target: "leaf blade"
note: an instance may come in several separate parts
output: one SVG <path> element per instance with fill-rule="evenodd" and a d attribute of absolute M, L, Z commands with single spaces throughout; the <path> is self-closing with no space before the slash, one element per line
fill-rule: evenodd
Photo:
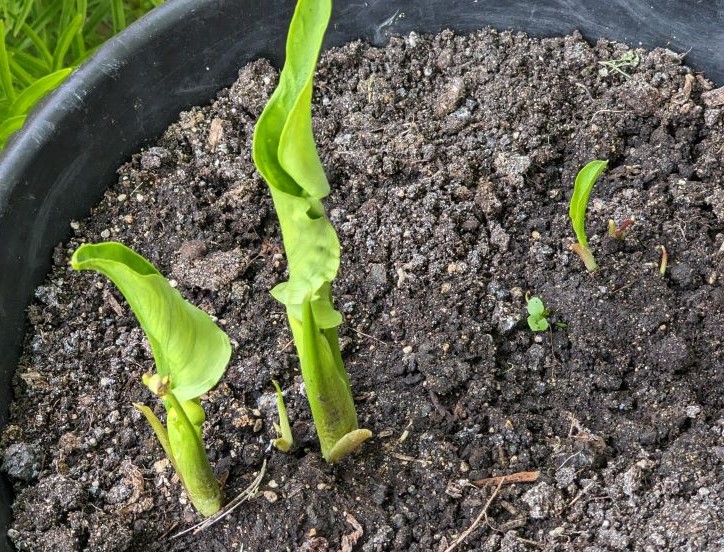
<path fill-rule="evenodd" d="M 125 297 L 149 340 L 158 372 L 161 376 L 169 375 L 171 392 L 181 401 L 193 399 L 210 390 L 221 379 L 231 355 L 231 347 L 229 339 L 207 314 L 185 300 L 146 259 L 120 243 L 107 242 L 96 244 L 84 244 L 75 251 L 71 260 L 71 266 L 77 270 L 94 270 L 102 273 L 112 281 Z"/>
<path fill-rule="evenodd" d="M 16 97 L 15 101 L 11 104 L 10 111 L 13 115 L 26 115 L 34 105 L 47 94 L 59 86 L 73 70 L 72 68 L 65 68 L 54 72 L 36 81 Z"/>
<path fill-rule="evenodd" d="M 598 160 L 593 160 L 585 165 L 577 174 L 574 185 L 574 190 L 569 207 L 569 214 L 578 242 L 587 248 L 588 242 L 585 230 L 585 218 L 587 207 L 591 192 L 596 181 L 608 164 L 608 161 Z"/>

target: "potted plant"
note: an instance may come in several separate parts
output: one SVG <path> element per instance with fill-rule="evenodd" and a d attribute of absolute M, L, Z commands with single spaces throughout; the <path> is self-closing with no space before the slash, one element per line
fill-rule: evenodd
<path fill-rule="evenodd" d="M 7 148 L 0 166 L 2 216 L 0 226 L 7 245 L 2 254 L 1 301 L 4 385 L 0 387 L 4 404 L 8 404 L 11 376 L 15 366 L 24 327 L 24 309 L 34 288 L 48 268 L 51 248 L 67 234 L 68 221 L 82 217 L 103 192 L 116 166 L 142 145 L 148 145 L 182 108 L 208 100 L 219 88 L 230 83 L 238 66 L 263 54 L 278 62 L 284 33 L 294 2 L 279 2 L 263 6 L 251 2 L 245 11 L 235 2 L 219 2 L 209 6 L 179 1 L 170 2 L 103 48 L 36 112 L 28 126 Z M 537 6 L 542 16 L 531 22 L 510 7 L 502 11 L 459 3 L 441 2 L 424 10 L 412 3 L 376 4 L 372 6 L 337 5 L 336 25 L 329 33 L 330 45 L 362 36 L 382 43 L 388 34 L 413 30 L 436 31 L 447 25 L 465 31 L 488 24 L 532 31 L 538 34 L 565 33 L 580 25 L 588 36 L 646 40 L 650 45 L 662 44 L 668 24 L 658 33 L 654 26 L 659 20 L 646 20 L 651 26 L 643 30 L 636 20 L 635 35 L 628 35 L 619 13 L 602 6 L 592 19 L 577 19 L 587 13 L 587 8 L 561 10 L 556 2 Z M 688 22 L 691 12 L 678 13 L 676 7 L 664 2 L 660 9 L 672 19 L 693 25 L 698 31 L 687 36 L 707 36 L 705 26 L 718 30 L 723 14 L 716 9 Z M 435 393 L 448 393 L 439 373 L 429 398 L 443 423 L 455 424 L 456 413 L 448 410 Z M 556 493 L 546 483 L 526 498 L 533 519 L 549 519 L 536 507 L 555 502 L 538 496 Z M 623 475 L 633 482 L 629 499 L 634 501 L 650 461 L 644 458 Z M 571 420 L 571 431 L 581 440 L 597 438 L 580 420 Z M 555 312 L 557 300 L 550 285 L 538 278 L 546 303 Z M 424 364 L 431 352 L 405 348 L 411 362 Z M 700 61 L 714 79 L 720 77 L 721 59 L 709 56 L 710 68 Z M 709 44 L 703 39 L 701 47 L 692 49 L 692 61 L 707 59 Z M 179 67 L 177 51 L 187 44 L 198 45 Z M 674 338 L 661 341 L 673 355 L 681 353 L 680 343 Z M 599 388 L 615 393 L 621 386 L 616 381 L 599 381 Z M 675 285 L 686 287 L 690 279 L 679 268 Z M 496 422 L 492 418 L 506 413 L 491 414 L 491 427 L 506 428 L 507 420 Z M 571 305 L 558 298 L 558 310 L 572 309 Z M 499 313 L 500 331 L 507 325 L 505 313 Z M 507 171 L 505 157 L 498 162 L 501 175 Z M 689 419 L 696 419 L 696 404 L 692 403 Z M 262 20 L 270 24 L 262 31 L 256 22 Z M 350 520 L 351 535 L 360 531 Z M 213 49 L 206 48 L 211 37 L 215 39 Z M 553 325 L 569 322 L 552 318 Z M 463 494 L 452 486 L 449 494 Z M 409 456 L 404 462 L 416 462 Z"/>

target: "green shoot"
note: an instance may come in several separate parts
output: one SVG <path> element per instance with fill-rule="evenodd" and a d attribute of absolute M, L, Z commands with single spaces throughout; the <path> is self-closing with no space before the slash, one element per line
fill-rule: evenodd
<path fill-rule="evenodd" d="M 541 299 L 536 296 L 531 297 L 526 297 L 526 304 L 529 315 L 527 319 L 528 324 L 531 330 L 535 332 L 548 330 L 549 324 L 547 318 L 549 311 L 544 305 Z"/>
<path fill-rule="evenodd" d="M 79 247 L 71 257 L 71 266 L 76 270 L 95 270 L 109 278 L 125 297 L 149 341 L 156 366 L 156 373 L 143 375 L 143 382 L 150 391 L 162 399 L 167 412 L 167 428 L 162 423 L 148 406 L 133 404 L 148 420 L 186 490 L 193 505 L 205 516 L 211 516 L 221 508 L 222 496 L 220 486 L 213 473 L 204 449 L 201 428 L 206 416 L 198 398 L 217 384 L 224 372 L 231 356 L 230 340 L 206 313 L 186 301 L 146 259 L 120 243 L 107 242 L 92 245 L 86 244 Z"/>
<path fill-rule="evenodd" d="M 274 423 L 274 427 L 279 436 L 271 442 L 275 447 L 283 452 L 288 452 L 293 445 L 293 438 L 283 397 L 281 390 L 277 381 L 273 380 L 272 381 L 276 391 L 277 407 L 280 419 L 279 424 Z"/>
<path fill-rule="evenodd" d="M 591 191 L 596 181 L 608 164 L 608 161 L 595 160 L 590 162 L 579 171 L 575 179 L 574 190 L 569 207 L 569 214 L 578 242 L 570 248 L 580 256 L 589 272 L 594 272 L 598 270 L 598 266 L 589 248 L 585 228 L 585 216 Z"/>
<path fill-rule="evenodd" d="M 665 276 L 668 265 L 669 256 L 666 248 L 664 245 L 660 245 L 659 247 L 661 251 L 661 258 L 659 266 L 659 272 L 661 277 Z"/>
<path fill-rule="evenodd" d="M 312 130 L 311 107 L 313 76 L 325 31 L 331 15 L 331 0 L 299 0 L 290 25 L 286 48 L 286 61 L 277 87 L 261 115 L 255 129 L 253 143 L 253 160 L 259 172 L 268 184 L 280 224 L 288 264 L 289 280 L 276 286 L 270 293 L 285 306 L 300 362 L 309 402 L 324 458 L 329 462 L 335 462 L 350 453 L 372 434 L 369 430 L 359 428 L 349 380 L 339 349 L 337 328 L 342 322 L 342 315 L 333 307 L 331 284 L 337 273 L 340 261 L 340 245 L 335 231 L 325 214 L 322 200 L 329 194 L 330 188 L 318 155 Z"/>
<path fill-rule="evenodd" d="M 618 240 L 623 240 L 634 223 L 635 222 L 633 218 L 627 218 L 618 225 L 616 224 L 614 220 L 610 219 L 608 223 L 608 235 L 612 238 Z"/>

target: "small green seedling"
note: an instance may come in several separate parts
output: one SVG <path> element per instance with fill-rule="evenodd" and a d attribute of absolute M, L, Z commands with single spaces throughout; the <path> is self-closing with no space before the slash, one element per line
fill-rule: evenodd
<path fill-rule="evenodd" d="M 661 277 L 665 277 L 668 265 L 669 255 L 667 249 L 663 244 L 658 247 L 661 251 L 661 258 L 659 266 L 659 272 Z"/>
<path fill-rule="evenodd" d="M 579 171 L 575 179 L 574 190 L 569 207 L 569 214 L 578 243 L 571 245 L 571 249 L 580 256 L 589 272 L 595 272 L 599 268 L 589 248 L 585 228 L 585 217 L 590 194 L 595 183 L 602 172 L 608 165 L 608 161 L 595 160 L 590 162 Z"/>
<path fill-rule="evenodd" d="M 372 434 L 368 429 L 359 429 L 349 380 L 340 352 L 337 329 L 342 322 L 342 316 L 333 306 L 331 284 L 337 273 L 340 262 L 340 245 L 335 231 L 325 214 L 322 201 L 331 190 L 318 155 L 312 130 L 311 105 L 314 72 L 324 36 L 331 14 L 331 0 L 299 0 L 290 25 L 286 47 L 286 61 L 280 76 L 278 85 L 262 113 L 255 128 L 253 142 L 253 160 L 259 172 L 268 184 L 279 221 L 288 264 L 289 279 L 272 289 L 272 295 L 285 306 L 300 362 L 309 402 L 324 458 L 329 462 L 335 462 L 353 451 Z"/>
<path fill-rule="evenodd" d="M 211 516 L 221 509 L 222 493 L 208 460 L 202 441 L 201 429 L 206 416 L 198 398 L 214 387 L 223 375 L 231 355 L 230 340 L 206 313 L 187 302 L 156 269 L 149 261 L 120 243 L 108 242 L 81 246 L 72 255 L 71 266 L 76 270 L 95 270 L 109 278 L 125 297 L 150 343 L 156 367 L 156 373 L 143 375 L 143 382 L 151 392 L 162 399 L 167 413 L 166 428 L 149 407 L 137 403 L 133 404 L 148 420 L 186 490 L 193 505 L 205 516 Z"/>
<path fill-rule="evenodd" d="M 541 331 L 545 331 L 549 328 L 549 324 L 547 318 L 550 310 L 546 309 L 541 299 L 536 296 L 526 298 L 526 305 L 529 315 L 527 319 L 528 324 L 531 330 L 535 332 Z"/>
<path fill-rule="evenodd" d="M 293 438 L 283 397 L 281 390 L 277 381 L 271 380 L 275 388 L 277 403 L 277 408 L 280 420 L 278 424 L 274 423 L 274 427 L 279 436 L 271 442 L 275 447 L 283 452 L 288 452 L 293 445 Z"/>
<path fill-rule="evenodd" d="M 623 240 L 628 233 L 628 232 L 635 222 L 633 218 L 627 218 L 618 226 L 613 219 L 609 219 L 608 226 L 608 235 L 612 238 L 618 240 Z"/>

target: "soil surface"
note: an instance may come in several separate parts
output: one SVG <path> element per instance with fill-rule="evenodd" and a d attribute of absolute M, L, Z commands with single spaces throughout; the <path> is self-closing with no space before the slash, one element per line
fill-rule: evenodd
<path fill-rule="evenodd" d="M 382 50 L 357 42 L 326 53 L 320 64 L 314 100 L 314 120 L 320 151 L 332 188 L 327 211 L 340 236 L 344 259 L 333 292 L 346 321 L 341 330 L 343 351 L 356 397 L 360 424 L 376 433 L 355 457 L 327 466 L 320 456 L 284 311 L 267 291 L 286 277 L 283 250 L 268 190 L 249 160 L 253 126 L 277 80 L 277 72 L 263 59 L 242 69 L 238 81 L 209 106 L 190 110 L 154 146 L 133 157 L 87 220 L 71 223 L 73 237 L 54 251 L 55 267 L 30 308 L 26 350 L 17 371 L 12 419 L 2 434 L 2 466 L 15 483 L 14 524 L 9 534 L 20 550 L 41 551 L 452 551 L 458 536 L 472 528 L 457 550 L 507 551 L 724 551 L 724 290 L 720 284 L 724 269 L 724 119 L 711 83 L 682 65 L 682 56 L 667 50 L 648 52 L 601 40 L 594 48 L 576 35 L 548 40 L 488 30 L 473 35 L 395 38 Z M 173 536 L 199 521 L 149 426 L 132 405 L 135 400 L 163 410 L 140 381 L 154 364 L 143 334 L 119 292 L 100 274 L 73 272 L 66 263 L 79 243 L 118 239 L 148 257 L 190 300 L 217 318 L 234 343 L 234 355 L 222 383 L 205 397 L 205 442 L 228 497 L 236 496 L 268 462 L 257 496 L 198 535 Z M 588 211 L 588 238 L 601 270 L 591 276 L 568 246 L 574 241 L 567 207 L 577 170 L 594 157 L 611 161 L 594 189 Z M 276 417 L 271 378 L 282 383 L 297 445 L 289 455 L 269 449 Z M 551 330 L 534 334 L 526 323 L 525 294 L 539 295 L 550 312 Z M 609 218 L 620 224 L 630 217 L 636 221 L 621 241 L 606 235 Z M 539 470 L 532 483 L 473 481 Z M 666 273 L 660 276 L 661 245 L 669 252 Z"/>

